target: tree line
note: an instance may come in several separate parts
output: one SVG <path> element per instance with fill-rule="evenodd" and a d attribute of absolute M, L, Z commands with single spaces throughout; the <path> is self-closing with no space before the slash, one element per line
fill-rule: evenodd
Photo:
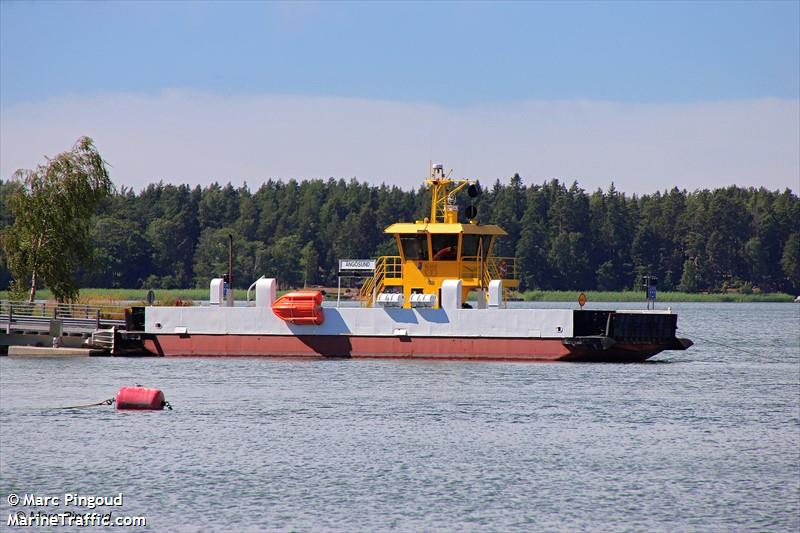
<path fill-rule="evenodd" d="M 638 288 L 643 274 L 656 275 L 661 290 L 710 291 L 725 289 L 800 292 L 800 200 L 794 192 L 735 187 L 689 192 L 675 188 L 653 194 L 628 196 L 611 185 L 605 190 L 585 191 L 575 182 L 569 185 L 558 180 L 526 186 L 518 174 L 484 187 L 477 201 L 459 195 L 460 208 L 475 203 L 480 223 L 497 223 L 509 233 L 495 246 L 495 255 L 515 257 L 522 289 L 620 290 Z M 396 255 L 394 240 L 382 230 L 395 221 L 412 221 L 428 216 L 430 197 L 425 187 L 408 191 L 395 186 L 376 186 L 354 180 L 331 179 L 300 181 L 268 180 L 255 190 L 216 183 L 206 187 L 153 183 L 138 192 L 124 186 L 100 201 L 89 228 L 94 260 L 76 272 L 79 286 L 105 288 L 169 288 L 206 287 L 209 279 L 227 271 L 228 235 L 233 235 L 236 258 L 234 276 L 235 286 L 245 288 L 260 275 L 275 276 L 283 286 L 335 285 L 338 259 Z M 0 229 L 12 226 L 15 217 L 6 204 L 17 182 L 0 180 Z M 11 280 L 7 258 L 0 257 L 0 286 L 6 288 Z"/>

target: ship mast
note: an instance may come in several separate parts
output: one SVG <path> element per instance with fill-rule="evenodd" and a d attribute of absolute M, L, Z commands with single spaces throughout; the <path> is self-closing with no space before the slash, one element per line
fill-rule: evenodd
<path fill-rule="evenodd" d="M 455 204 L 455 194 L 471 182 L 467 179 L 457 180 L 450 179 L 451 171 L 445 176 L 442 164 L 436 164 L 431 166 L 430 174 L 426 182 L 431 188 L 431 200 L 430 223 L 457 223 L 457 207 Z"/>

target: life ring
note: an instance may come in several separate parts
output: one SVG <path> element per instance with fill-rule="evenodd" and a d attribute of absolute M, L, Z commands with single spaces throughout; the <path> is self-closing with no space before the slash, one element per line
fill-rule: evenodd
<path fill-rule="evenodd" d="M 440 260 L 453 254 L 454 250 L 452 246 L 448 246 L 448 247 L 443 248 L 436 253 L 433 258 L 435 260 Z"/>
<path fill-rule="evenodd" d="M 502 276 L 505 276 L 507 272 L 508 266 L 506 261 L 502 259 L 498 266 L 499 269 Z"/>

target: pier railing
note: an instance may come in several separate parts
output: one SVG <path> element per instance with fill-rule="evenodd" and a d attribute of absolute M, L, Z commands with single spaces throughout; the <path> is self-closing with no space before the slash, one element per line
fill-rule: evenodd
<path fill-rule="evenodd" d="M 32 302 L 0 300 L 0 323 L 5 333 L 10 333 L 13 329 L 27 330 L 47 330 L 52 320 L 57 319 L 61 321 L 65 331 L 90 331 L 104 327 L 119 326 L 125 326 L 125 310 L 117 306 L 100 306 L 84 304 L 67 304 L 52 302 Z"/>

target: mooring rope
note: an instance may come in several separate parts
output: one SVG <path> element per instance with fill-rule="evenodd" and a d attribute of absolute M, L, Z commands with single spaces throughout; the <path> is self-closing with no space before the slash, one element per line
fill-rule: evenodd
<path fill-rule="evenodd" d="M 60 407 L 56 407 L 53 409 L 60 409 L 58 410 L 69 409 L 76 409 L 93 407 L 107 405 L 113 405 L 115 402 L 115 398 L 111 398 L 101 402 L 68 406 Z M 164 401 L 163 407 L 171 411 L 173 408 L 168 401 Z"/>
<path fill-rule="evenodd" d="M 762 354 L 744 349 L 740 347 L 709 339 L 696 334 L 691 332 L 688 332 L 684 330 L 678 329 L 676 332 L 690 336 L 690 338 L 695 338 L 708 343 L 714 344 L 736 351 L 746 354 L 758 357 L 762 357 Z"/>
<path fill-rule="evenodd" d="M 115 401 L 114 397 L 100 402 L 89 404 L 85 404 L 69 406 L 61 407 L 57 407 L 54 409 L 75 409 L 92 407 L 106 405 L 112 405 Z"/>

